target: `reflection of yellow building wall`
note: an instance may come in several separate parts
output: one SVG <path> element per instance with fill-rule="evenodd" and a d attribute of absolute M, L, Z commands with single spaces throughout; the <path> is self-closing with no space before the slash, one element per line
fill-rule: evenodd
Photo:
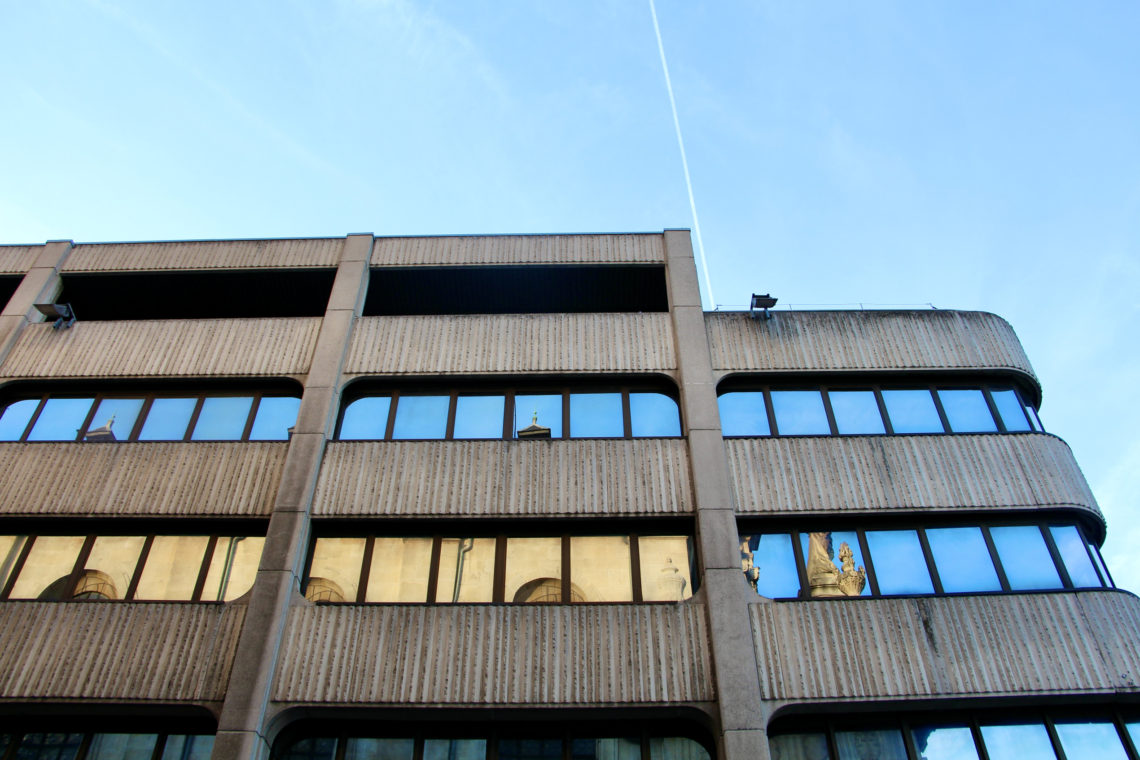
<path fill-rule="evenodd" d="M 470 539 L 443 539 L 436 596 L 437 602 L 487 602 L 492 600 L 493 592 L 496 539 L 491 538 Z M 456 576 L 462 558 L 462 567 L 460 584 L 456 595 Z M 467 550 L 460 555 L 460 548 Z"/>
<path fill-rule="evenodd" d="M 144 568 L 135 597 L 140 600 L 191 599 L 197 581 L 208 540 L 206 536 L 157 536 L 154 540 Z"/>
<path fill-rule="evenodd" d="M 103 593 L 116 599 L 122 599 L 127 591 L 145 540 L 143 536 L 98 536 L 94 542 L 84 569 L 104 573 L 109 579 L 114 589 L 100 589 Z"/>
<path fill-rule="evenodd" d="M 573 584 L 583 595 L 583 601 L 633 601 L 629 536 L 599 536 L 595 537 L 571 537 L 571 577 Z"/>
<path fill-rule="evenodd" d="M 51 584 L 60 578 L 71 573 L 85 538 L 80 536 L 41 536 L 36 538 L 29 555 L 10 595 L 14 599 L 36 599 Z"/>
<path fill-rule="evenodd" d="M 375 538 L 367 588 L 365 592 L 365 602 L 422 602 L 426 599 L 428 582 L 427 570 L 430 564 L 432 542 L 431 538 Z"/>
<path fill-rule="evenodd" d="M 260 559 L 264 542 L 264 537 L 219 537 L 205 582 L 202 597 L 203 601 L 219 601 L 219 591 L 222 591 L 222 601 L 230 601 L 243 595 L 252 587 Z M 225 573 L 227 560 L 233 552 L 229 573 Z"/>

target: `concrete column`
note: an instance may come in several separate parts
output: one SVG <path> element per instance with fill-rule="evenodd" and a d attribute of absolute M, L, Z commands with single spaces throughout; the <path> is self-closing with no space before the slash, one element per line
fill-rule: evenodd
<path fill-rule="evenodd" d="M 326 442 L 337 417 L 338 388 L 355 318 L 360 314 L 367 288 L 373 237 L 369 234 L 347 236 L 318 339 L 270 522 L 256 581 L 251 595 L 219 723 L 212 760 L 254 760 L 268 755 L 269 747 L 264 731 L 271 686 L 289 606 L 302 602 L 300 583 L 310 527 L 310 509 Z"/>
<path fill-rule="evenodd" d="M 670 302 L 679 368 L 681 407 L 689 444 L 695 501 L 697 537 L 703 568 L 703 586 L 706 597 L 720 727 L 718 748 L 721 760 L 762 760 L 769 757 L 755 653 L 747 605 L 755 599 L 741 571 L 733 496 L 719 419 L 715 383 L 689 230 L 665 230 L 664 237 Z"/>
<path fill-rule="evenodd" d="M 0 314 L 0 365 L 6 359 L 26 324 L 43 321 L 43 316 L 33 308 L 35 303 L 53 303 L 63 288 L 58 271 L 69 255 L 73 245 L 72 241 L 48 241 Z"/>

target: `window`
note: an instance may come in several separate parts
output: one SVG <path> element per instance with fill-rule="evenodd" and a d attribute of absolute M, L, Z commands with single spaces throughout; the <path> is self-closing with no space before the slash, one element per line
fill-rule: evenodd
<path fill-rule="evenodd" d="M 1095 546 L 1085 539 L 1080 528 L 1073 524 L 958 525 L 837 530 L 825 525 L 818 530 L 751 532 L 741 536 L 742 568 L 759 595 L 779 599 L 793 599 L 1001 592 L 1113 587 Z"/>
<path fill-rule="evenodd" d="M 56 720 L 50 731 L 3 731 L 0 735 L 0 755 L 13 760 L 209 760 L 213 747 L 215 736 L 210 734 L 168 733 L 97 733 L 67 730 L 66 720 Z M 5 748 L 12 754 L 4 754 Z"/>
<path fill-rule="evenodd" d="M 148 392 L 71 394 L 55 393 L 9 402 L 0 413 L 0 441 L 75 441 L 98 442 L 161 441 L 287 440 L 300 406 L 300 397 L 283 392 L 250 391 L 245 393 L 212 393 L 160 394 Z"/>
<path fill-rule="evenodd" d="M 135 600 L 230 601 L 246 593 L 252 587 L 265 538 L 253 535 L 57 535 L 53 534 L 21 535 L 0 535 L 0 600 Z"/>
<path fill-rule="evenodd" d="M 315 602 L 394 603 L 676 602 L 689 598 L 694 590 L 692 537 L 684 535 L 635 534 L 605 535 L 511 535 L 467 531 L 429 536 L 340 536 L 322 535 L 314 540 L 307 573 L 306 597 Z"/>
<path fill-rule="evenodd" d="M 774 386 L 743 390 L 732 389 L 719 393 L 718 400 L 723 434 L 727 437 L 757 436 L 926 434 L 1043 432 L 1035 410 L 1014 387 L 984 385 L 961 387 L 940 384 L 936 387 L 891 387 L 878 385 L 862 387 L 826 386 L 811 388 L 793 388 Z"/>
<path fill-rule="evenodd" d="M 674 397 L 662 391 L 627 387 L 506 389 L 473 387 L 438 391 L 394 389 L 356 397 L 344 406 L 337 434 L 338 440 L 461 440 L 529 438 L 603 438 L 680 437 L 681 429 L 678 404 Z"/>

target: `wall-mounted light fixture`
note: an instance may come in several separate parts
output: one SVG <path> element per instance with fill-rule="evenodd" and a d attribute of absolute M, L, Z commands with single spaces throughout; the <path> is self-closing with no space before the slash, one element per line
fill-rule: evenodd
<path fill-rule="evenodd" d="M 775 306 L 777 302 L 777 298 L 773 297 L 769 294 L 757 294 L 753 293 L 751 299 L 750 314 L 753 319 L 759 318 L 759 314 L 758 309 L 762 309 L 763 319 L 770 319 L 769 309 Z"/>
<path fill-rule="evenodd" d="M 34 304 L 34 307 L 42 314 L 50 319 L 54 319 L 53 329 L 57 330 L 69 328 L 76 322 L 76 317 L 73 309 L 70 304 L 49 303 L 47 304 Z"/>

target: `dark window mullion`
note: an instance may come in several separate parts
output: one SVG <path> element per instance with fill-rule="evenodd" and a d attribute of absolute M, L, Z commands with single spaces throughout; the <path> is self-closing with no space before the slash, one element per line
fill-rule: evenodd
<path fill-rule="evenodd" d="M 433 603 L 437 601 L 438 594 L 439 566 L 441 561 L 442 547 L 442 536 L 438 535 L 432 537 L 432 543 L 426 597 L 427 595 L 426 603 Z"/>
<path fill-rule="evenodd" d="M 621 388 L 621 397 L 623 420 L 624 438 L 628 439 L 632 439 L 632 420 L 631 411 L 630 388 Z"/>
<path fill-rule="evenodd" d="M 949 434 L 953 432 L 949 423 L 947 415 L 938 393 L 938 389 L 932 385 L 927 388 L 931 395 L 941 422 L 943 426 L 943 433 Z"/>
<path fill-rule="evenodd" d="M 636 603 L 644 602 L 644 598 L 642 586 L 639 539 L 637 534 L 630 534 L 629 539 L 631 571 L 631 576 L 633 587 L 633 601 Z"/>
<path fill-rule="evenodd" d="M 370 535 L 366 537 L 361 568 L 358 581 L 358 587 L 356 601 L 358 603 L 363 603 L 366 599 L 367 586 L 368 584 L 374 548 L 374 536 Z"/>
<path fill-rule="evenodd" d="M 93 547 L 96 537 L 95 535 L 88 535 L 85 538 L 68 578 L 66 585 L 61 591 L 61 600 L 67 600 L 74 598 L 75 591 Z"/>
<path fill-rule="evenodd" d="M 563 418 L 562 431 L 562 438 L 567 439 L 572 438 L 571 429 L 571 420 L 570 399 L 571 393 L 569 389 L 564 389 L 561 391 L 562 399 L 562 414 Z"/>
<path fill-rule="evenodd" d="M 216 547 L 218 539 L 218 535 L 211 535 L 208 541 L 193 592 L 191 599 L 193 601 L 201 601 L 201 597 L 203 592 L 206 580 Z"/>
<path fill-rule="evenodd" d="M 197 397 L 194 409 L 192 413 L 182 440 L 185 442 L 190 441 L 203 407 L 206 396 L 203 394 Z"/>
<path fill-rule="evenodd" d="M 1056 731 L 1055 726 L 1051 717 L 1047 715 L 1044 718 L 1044 722 L 1058 760 L 1068 760 L 1064 751 Z"/>
<path fill-rule="evenodd" d="M 560 581 L 561 589 L 560 593 L 562 604 L 569 604 L 572 600 L 571 587 L 571 537 L 564 534 L 561 538 L 561 558 Z"/>
<path fill-rule="evenodd" d="M 774 437 L 779 436 L 779 433 L 770 392 L 770 388 L 764 388 L 762 391 L 766 412 L 769 419 L 770 435 Z"/>
<path fill-rule="evenodd" d="M 164 733 L 161 733 L 157 736 L 154 748 L 151 755 L 151 760 L 161 760 L 165 747 L 168 734 Z"/>
<path fill-rule="evenodd" d="M 8 599 L 12 590 L 20 575 L 37 537 L 33 535 L 28 535 L 16 561 L 11 569 L 10 574 L 0 594 L 0 600 L 4 600 Z"/>
<path fill-rule="evenodd" d="M 976 717 L 970 717 L 969 725 L 978 755 L 979 760 L 990 760 L 989 755 L 982 736 L 979 722 Z"/>
<path fill-rule="evenodd" d="M 1011 591 L 1011 588 L 990 533 L 988 525 L 980 525 L 982 533 L 1000 582 L 1003 591 Z"/>
<path fill-rule="evenodd" d="M 141 433 L 142 428 L 145 423 L 146 418 L 149 414 L 156 397 L 154 394 L 148 394 L 144 399 L 138 416 L 132 428 L 128 433 L 127 441 L 135 441 Z"/>
<path fill-rule="evenodd" d="M 248 441 L 250 437 L 257 413 L 259 409 L 261 400 L 264 395 L 260 392 L 256 392 L 253 398 L 248 416 L 240 438 L 241 441 Z"/>
<path fill-rule="evenodd" d="M 344 760 L 346 752 L 347 741 L 348 737 L 346 733 L 342 731 L 336 738 L 336 744 L 334 754 L 335 760 Z"/>
<path fill-rule="evenodd" d="M 839 435 L 837 424 L 829 395 L 829 388 L 826 386 L 821 386 L 820 391 L 831 435 L 835 436 Z"/>
<path fill-rule="evenodd" d="M 797 573 L 800 580 L 800 590 L 797 598 L 804 599 L 809 598 L 809 586 L 806 571 L 806 567 L 800 539 L 800 532 L 792 530 L 791 535 L 793 553 L 797 567 Z"/>
<path fill-rule="evenodd" d="M 871 587 L 871 592 L 873 596 L 877 597 L 881 595 L 877 581 L 877 577 L 865 535 L 865 531 L 860 529 L 856 532 L 864 563 L 868 581 Z"/>
<path fill-rule="evenodd" d="M 1051 531 L 1047 525 L 1037 525 L 1043 535 L 1047 548 L 1055 565 L 1064 588 L 1069 589 L 1074 588 L 1074 585 L 1063 560 L 1057 547 Z"/>
<path fill-rule="evenodd" d="M 49 398 L 48 394 L 44 394 L 41 398 L 37 407 L 33 413 L 28 423 L 19 439 L 19 442 L 26 442 L 31 431 L 38 421 Z"/>
<path fill-rule="evenodd" d="M 1009 432 L 993 399 L 990 390 L 988 386 L 982 386 L 981 389 L 985 402 L 995 422 L 999 433 L 1007 433 Z"/>
<path fill-rule="evenodd" d="M 941 582 L 939 573 L 926 535 L 925 528 L 917 528 L 917 532 L 924 557 L 926 561 L 934 589 L 934 593 L 940 595 L 945 593 Z"/>
<path fill-rule="evenodd" d="M 89 732 L 84 734 L 74 760 L 85 760 L 89 751 L 93 736 L 93 733 Z"/>
<path fill-rule="evenodd" d="M 153 534 L 146 537 L 126 592 L 123 597 L 124 601 L 132 600 L 137 590 L 145 564 L 149 556 L 155 536 Z"/>
<path fill-rule="evenodd" d="M 894 429 L 889 416 L 882 393 L 881 386 L 874 386 L 872 389 L 883 423 L 886 435 L 895 435 Z"/>
<path fill-rule="evenodd" d="M 826 738 L 828 747 L 829 757 L 834 758 L 840 758 L 836 741 L 834 725 L 832 721 L 828 720 L 826 723 Z"/>
<path fill-rule="evenodd" d="M 454 436 L 454 430 L 457 408 L 458 391 L 454 390 L 450 393 L 448 410 L 445 425 L 445 440 L 452 440 Z"/>
<path fill-rule="evenodd" d="M 908 760 L 923 760 L 918 750 L 911 731 L 910 726 L 908 721 L 904 720 L 901 724 L 901 728 Z"/>
<path fill-rule="evenodd" d="M 507 545 L 508 538 L 504 535 L 498 535 L 496 539 L 495 561 L 493 583 L 493 602 L 504 603 L 505 591 L 505 577 Z"/>
<path fill-rule="evenodd" d="M 1140 759 L 1140 753 L 1131 736 L 1127 729 L 1126 722 L 1119 712 L 1115 713 L 1113 722 L 1118 734 L 1120 740 L 1125 749 L 1130 760 L 1136 760 Z"/>
<path fill-rule="evenodd" d="M 76 432 L 76 441 L 83 441 L 86 433 L 92 423 L 95 413 L 105 396 L 101 393 L 95 394 L 90 407 L 82 423 Z"/>
<path fill-rule="evenodd" d="M 394 391 L 391 396 L 391 400 L 383 438 L 383 440 L 392 440 L 397 409 L 400 396 L 399 391 Z"/>
<path fill-rule="evenodd" d="M 507 390 L 505 393 L 503 435 L 504 440 L 510 440 L 514 438 L 515 430 L 515 422 L 517 418 L 515 402 L 515 390 Z"/>

